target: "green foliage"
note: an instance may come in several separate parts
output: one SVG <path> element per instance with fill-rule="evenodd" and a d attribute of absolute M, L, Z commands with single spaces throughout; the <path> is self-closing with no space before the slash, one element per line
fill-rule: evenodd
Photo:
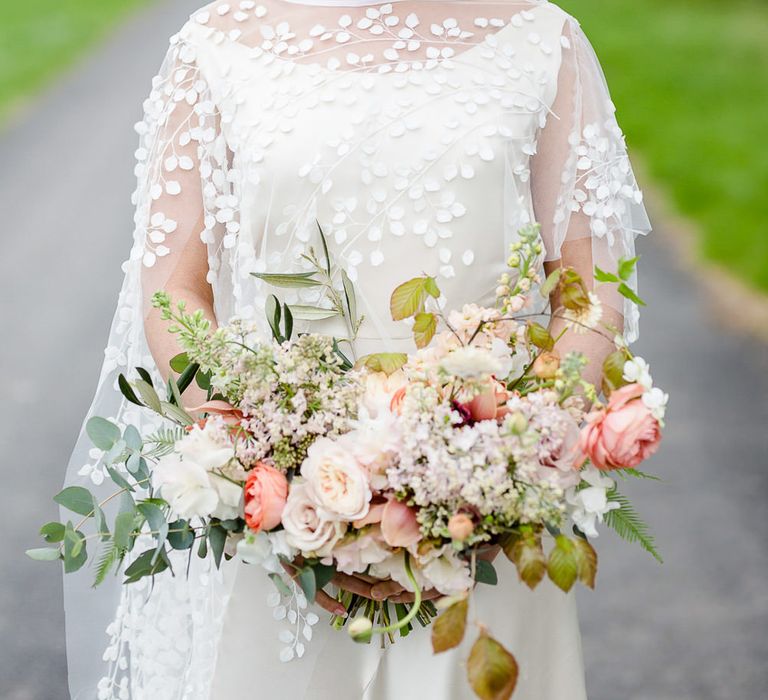
<path fill-rule="evenodd" d="M 498 581 L 498 576 L 494 566 L 490 561 L 482 559 L 477 559 L 475 563 L 475 582 L 491 585 L 497 585 Z"/>
<path fill-rule="evenodd" d="M 606 493 L 608 500 L 620 503 L 620 508 L 609 511 L 605 517 L 605 523 L 617 532 L 619 536 L 631 543 L 636 542 L 661 563 L 664 563 L 657 549 L 654 538 L 651 534 L 648 526 L 639 516 L 627 498 L 614 487 Z"/>
<path fill-rule="evenodd" d="M 668 192 L 673 204 L 685 215 L 700 223 L 699 238 L 702 256 L 729 268 L 736 276 L 767 292 L 768 286 L 768 149 L 760 147 L 768 118 L 768 5 L 762 0 L 737 0 L 725 3 L 718 0 L 560 0 L 560 5 L 577 17 L 601 58 L 631 153 L 644 161 L 651 176 Z"/>

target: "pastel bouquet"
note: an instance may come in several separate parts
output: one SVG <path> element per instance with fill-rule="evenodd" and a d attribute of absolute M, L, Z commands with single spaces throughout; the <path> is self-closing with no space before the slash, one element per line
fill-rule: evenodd
<path fill-rule="evenodd" d="M 274 287 L 318 287 L 321 301 L 314 307 L 284 304 L 271 295 L 266 311 L 273 337 L 266 340 L 255 324 L 236 320 L 213 331 L 203 315 L 159 292 L 153 299 L 185 353 L 174 358 L 165 398 L 143 368 L 132 383 L 122 376 L 119 383 L 125 399 L 162 415 L 170 425 L 150 435 L 96 416 L 86 426 L 122 499 L 114 524 L 109 528 L 102 506 L 85 487 L 67 487 L 54 500 L 83 517 L 81 523 L 47 523 L 41 532 L 54 546 L 28 552 L 34 559 L 63 559 L 66 572 L 78 570 L 86 562 L 88 540 L 100 541 L 95 583 L 124 565 L 125 584 L 172 571 L 173 549 L 215 558 L 216 564 L 233 557 L 262 566 L 275 583 L 276 616 L 297 616 L 338 573 L 395 582 L 414 595 L 411 604 L 376 601 L 339 589 L 335 596 L 349 613 L 330 620 L 360 642 L 392 642 L 415 624 L 431 625 L 435 653 L 456 647 L 464 638 L 472 594 L 477 584 L 497 585 L 493 556 L 508 556 L 523 582 L 533 589 L 546 577 L 565 592 L 579 582 L 593 588 L 598 558 L 590 542 L 602 522 L 657 556 L 651 535 L 610 476 L 648 476 L 636 468 L 658 448 L 667 396 L 653 384 L 646 362 L 632 355 L 617 329 L 601 326 L 600 301 L 573 269 L 561 268 L 542 281 L 537 272 L 541 247 L 536 226 L 523 229 L 507 260 L 510 270 L 499 279 L 495 308 L 468 305 L 446 311 L 435 279 L 426 275 L 406 281 L 392 292 L 392 319 L 410 324 L 416 348 L 411 354 L 380 353 L 349 359 L 359 324 L 352 282 L 327 256 L 308 252 L 305 273 L 258 275 Z M 555 290 L 563 306 L 551 312 L 575 332 L 601 332 L 616 345 L 603 366 L 604 402 L 583 375 L 588 360 L 577 351 L 560 356 L 557 338 L 528 312 L 534 293 L 548 297 Z M 468 680 L 479 698 L 507 698 L 513 694 L 518 670 L 514 656 L 481 625 L 467 663 Z M 294 323 L 333 316 L 344 319 L 349 337 L 334 338 L 310 332 L 294 335 Z M 616 273 L 595 269 L 596 284 L 615 284 L 620 292 L 641 304 L 626 283 L 636 260 L 622 260 Z M 194 380 L 209 397 L 201 406 L 185 409 L 182 396 Z M 290 633 L 280 654 L 284 662 L 304 653 L 304 638 Z M 88 536 L 79 529 L 92 518 L 97 532 Z M 297 610 L 285 604 L 300 590 Z M 149 538 L 150 546 L 140 553 L 134 545 Z"/>

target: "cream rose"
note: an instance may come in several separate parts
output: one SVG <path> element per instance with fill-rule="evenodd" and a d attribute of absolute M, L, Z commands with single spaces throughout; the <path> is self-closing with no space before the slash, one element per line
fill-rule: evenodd
<path fill-rule="evenodd" d="M 361 519 L 367 514 L 372 494 L 367 470 L 344 444 L 321 436 L 311 446 L 301 468 L 301 475 L 304 477 L 308 496 L 323 510 L 328 518 L 349 521 Z"/>
<path fill-rule="evenodd" d="M 330 518 L 320 509 L 308 492 L 308 484 L 294 479 L 282 514 L 282 521 L 286 536 L 287 544 L 299 550 L 305 555 L 328 556 L 336 543 L 344 534 L 346 530 L 346 524 Z"/>

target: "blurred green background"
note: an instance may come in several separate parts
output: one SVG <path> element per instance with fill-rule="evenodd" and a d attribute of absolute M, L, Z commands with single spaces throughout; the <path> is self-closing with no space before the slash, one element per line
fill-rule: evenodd
<path fill-rule="evenodd" d="M 562 0 L 560 4 L 580 20 L 602 60 L 631 150 L 679 212 L 698 224 L 701 255 L 726 267 L 748 284 L 768 293 L 768 148 L 765 143 L 768 120 L 768 1 L 759 0 Z M 130 11 L 150 0 L 33 0 L 26 2 L 0 1 L 3 21 L 0 25 L 0 119 L 7 118 L 15 108 L 66 67 Z"/>

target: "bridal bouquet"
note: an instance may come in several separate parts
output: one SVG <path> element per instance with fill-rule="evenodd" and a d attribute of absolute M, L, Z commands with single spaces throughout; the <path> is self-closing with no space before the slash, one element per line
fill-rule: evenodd
<path fill-rule="evenodd" d="M 536 226 L 522 230 L 497 288 L 498 305 L 486 308 L 471 304 L 446 312 L 436 280 L 426 275 L 403 282 L 391 295 L 391 317 L 411 325 L 416 348 L 411 354 L 377 353 L 353 360 L 349 349 L 359 327 L 353 286 L 344 272 L 309 250 L 306 273 L 258 275 L 274 287 L 318 287 L 319 306 L 287 305 L 271 295 L 266 310 L 273 337 L 267 341 L 252 323 L 236 320 L 212 332 L 206 318 L 159 292 L 153 299 L 185 352 L 174 359 L 165 398 L 144 369 L 133 382 L 119 378 L 124 398 L 168 418 L 171 424 L 150 435 L 96 416 L 86 426 L 120 495 L 120 509 L 110 529 L 101 503 L 84 487 L 69 487 L 55 497 L 62 506 L 96 523 L 96 534 L 86 536 L 73 522 L 45 524 L 41 532 L 54 547 L 29 551 L 35 559 L 63 559 L 66 572 L 85 564 L 89 540 L 101 541 L 95 583 L 125 563 L 125 585 L 172 569 L 171 549 L 221 559 L 234 557 L 263 566 L 276 585 L 276 616 L 296 616 L 337 573 L 394 581 L 415 596 L 412 604 L 373 601 L 340 589 L 338 598 L 350 615 L 331 619 L 359 642 L 407 634 L 413 623 L 432 624 L 432 643 L 435 653 L 459 646 L 465 634 L 471 596 L 476 584 L 497 584 L 492 558 L 500 551 L 515 564 L 521 580 L 533 589 L 546 577 L 565 592 L 578 582 L 594 587 L 598 556 L 589 541 L 603 522 L 658 556 L 646 527 L 617 488 L 613 475 L 647 477 L 636 467 L 658 448 L 667 396 L 653 385 L 647 364 L 631 353 L 616 330 L 602 326 L 600 301 L 573 269 L 559 269 L 543 282 L 536 273 L 541 249 Z M 603 367 L 605 402 L 583 377 L 587 359 L 577 352 L 560 355 L 556 338 L 528 312 L 534 293 L 547 296 L 556 289 L 563 308 L 553 310 L 573 332 L 603 332 L 616 344 Z M 467 663 L 468 680 L 479 698 L 510 698 L 518 676 L 515 658 L 481 624 Z M 310 320 L 341 316 L 350 334 L 345 338 L 293 333 L 294 320 Z M 636 261 L 622 259 L 616 274 L 595 269 L 597 284 L 616 284 L 621 293 L 641 303 L 626 284 Z M 208 402 L 186 409 L 181 396 L 193 380 L 207 391 Z M 286 661 L 305 652 L 299 636 L 290 632 L 280 658 Z M 133 546 L 149 537 L 151 545 L 139 554 Z M 422 599 L 422 591 L 440 595 L 436 602 Z M 282 602 L 298 601 L 294 610 Z"/>

